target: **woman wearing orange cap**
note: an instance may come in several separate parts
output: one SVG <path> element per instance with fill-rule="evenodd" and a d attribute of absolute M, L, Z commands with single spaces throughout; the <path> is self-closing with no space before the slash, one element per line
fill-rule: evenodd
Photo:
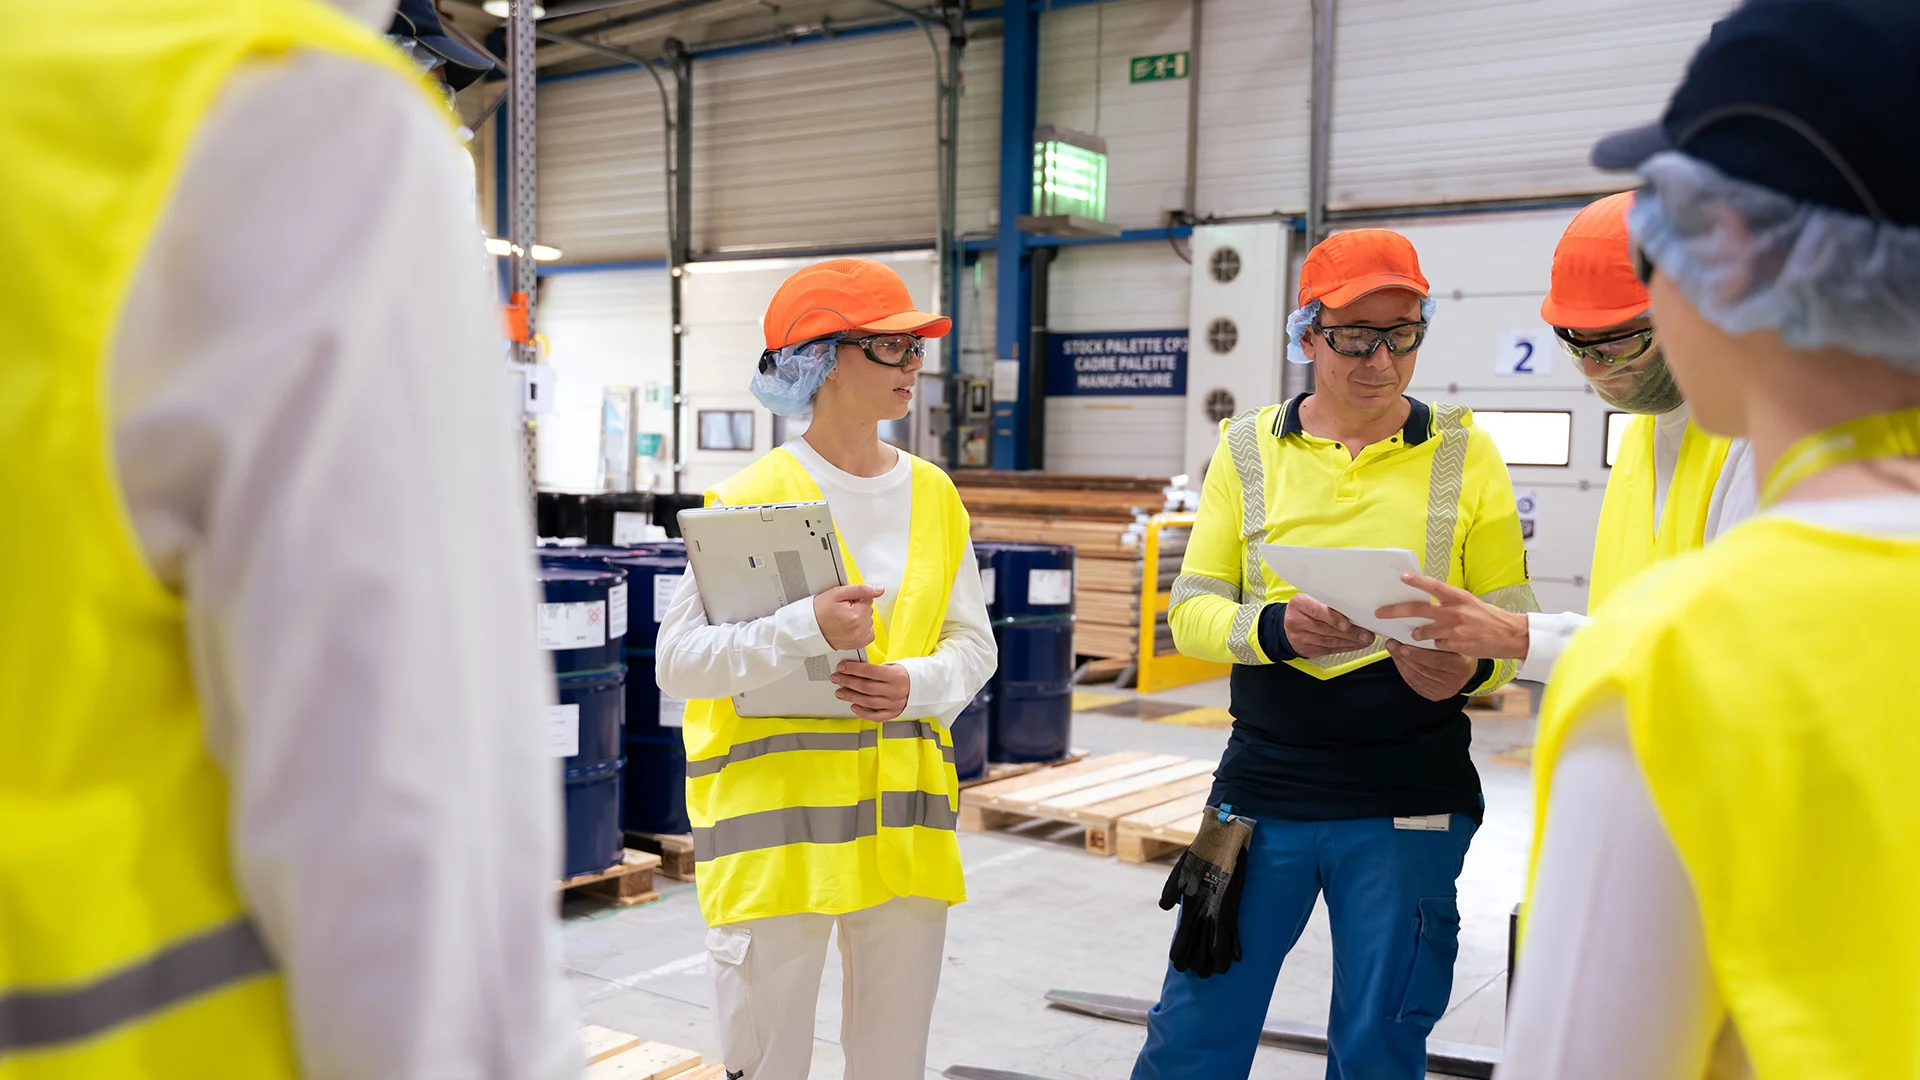
<path fill-rule="evenodd" d="M 1627 224 L 1632 192 L 1605 197 L 1582 210 L 1570 224 L 1554 252 L 1549 293 L 1540 311 L 1603 401 L 1634 416 L 1627 426 L 1607 487 L 1594 550 L 1587 611 L 1597 611 L 1618 586 L 1653 563 L 1702 546 L 1756 511 L 1758 494 L 1748 442 L 1708 434 L 1696 424 L 1656 340 L 1647 290 L 1634 275 Z M 1422 575 L 1406 579 L 1433 595 L 1440 603 L 1391 605 L 1376 613 L 1383 618 L 1421 617 L 1433 620 L 1413 636 L 1467 656 L 1522 660 L 1517 677 L 1545 682 L 1571 635 L 1592 619 L 1576 613 L 1518 615 L 1489 606 L 1463 591 Z"/>
<path fill-rule="evenodd" d="M 693 575 L 688 574 L 662 623 L 657 646 L 657 680 L 664 693 L 685 699 L 688 794 L 721 1045 L 729 1075 L 754 1080 L 802 1080 L 812 1061 L 815 1005 L 829 936 L 837 927 L 845 978 L 842 1037 L 849 1080 L 888 1080 L 924 1074 L 928 1028 L 939 977 L 948 907 L 965 899 L 957 841 L 958 787 L 948 726 L 992 675 L 997 657 L 969 537 L 968 517 L 950 480 L 939 468 L 880 441 L 878 424 L 907 415 L 925 339 L 947 334 L 951 320 L 917 311 L 899 275 L 878 262 L 843 258 L 802 269 L 780 286 L 764 319 L 766 349 L 750 389 L 776 414 L 812 416 L 808 430 L 706 493 L 710 506 L 826 500 L 832 514 L 850 584 L 795 601 L 770 616 L 743 624 L 709 625 Z M 830 676 L 853 718 L 742 718 L 731 708 L 731 695 L 771 683 L 833 652 L 865 647 L 871 663 L 843 661 Z"/>
<path fill-rule="evenodd" d="M 1302 265 L 1298 309 L 1289 320 L 1289 359 L 1315 365 L 1315 391 L 1230 419 L 1207 472 L 1200 509 L 1170 601 L 1169 621 L 1181 652 L 1231 664 L 1234 725 L 1209 800 L 1216 809 L 1169 879 L 1161 905 L 1182 904 L 1170 962 L 1133 1080 L 1207 1080 L 1248 1076 L 1278 972 L 1322 895 L 1330 912 L 1336 975 L 1328 1016 L 1329 1077 L 1414 1080 L 1425 1075 L 1427 1036 L 1449 1002 L 1459 929 L 1455 884 L 1484 808 L 1463 702 L 1513 678 L 1513 662 L 1480 661 L 1377 637 L 1279 577 L 1262 560 L 1260 545 L 1411 549 L 1427 571 L 1511 611 L 1535 610 L 1510 478 L 1494 444 L 1463 408 L 1405 396 L 1435 307 L 1411 242 L 1387 229 L 1336 233 L 1314 248 Z"/>

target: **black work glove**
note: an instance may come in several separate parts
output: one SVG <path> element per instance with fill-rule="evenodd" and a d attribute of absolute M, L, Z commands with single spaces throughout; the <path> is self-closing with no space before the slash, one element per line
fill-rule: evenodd
<path fill-rule="evenodd" d="M 1169 957 L 1175 969 L 1204 978 L 1223 972 L 1242 958 L 1237 919 L 1247 871 L 1242 857 L 1250 845 L 1254 822 L 1249 818 L 1232 814 L 1231 807 L 1209 807 L 1193 844 L 1179 858 L 1164 887 L 1159 907 L 1167 911 L 1180 902 L 1181 914 Z"/>

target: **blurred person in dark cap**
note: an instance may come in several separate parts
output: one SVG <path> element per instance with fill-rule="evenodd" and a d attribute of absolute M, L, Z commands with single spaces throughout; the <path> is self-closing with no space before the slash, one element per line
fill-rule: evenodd
<path fill-rule="evenodd" d="M 1751 0 L 1714 26 L 1658 124 L 1601 140 L 1595 165 L 1636 171 L 1643 181 L 1628 218 L 1637 261 L 1673 373 L 1705 431 L 1750 440 L 1761 510 L 1702 550 L 1671 559 L 1630 581 L 1572 641 L 1554 671 L 1534 757 L 1538 836 L 1501 1076 L 1529 1080 L 1640 1077 L 1882 1078 L 1920 1076 L 1920 792 L 1911 775 L 1920 748 L 1911 677 L 1920 599 L 1920 185 L 1920 7 L 1909 0 Z"/>
<path fill-rule="evenodd" d="M 0 370 L 0 619 L 0 1075 L 50 1080 L 477 1078 L 551 1080 L 578 1075 L 581 1057 L 561 973 L 553 885 L 560 868 L 560 784 L 533 721 L 553 690 L 534 636 L 525 485 L 496 365 L 503 352 L 462 156 L 441 93 L 380 34 L 395 18 L 392 0 L 74 0 L 10 6 L 0 48 L 0 227 L 13 250 L 0 264 L 0 310 L 14 341 Z M 423 5 L 407 4 L 418 47 L 443 60 L 449 85 L 479 69 Z"/>

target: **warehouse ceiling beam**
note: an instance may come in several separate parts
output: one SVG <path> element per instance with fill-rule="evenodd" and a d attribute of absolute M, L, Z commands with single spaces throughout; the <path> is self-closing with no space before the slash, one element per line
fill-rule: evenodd
<path fill-rule="evenodd" d="M 759 8 L 760 0 L 670 0 L 644 10 L 605 18 L 598 21 L 579 20 L 570 25 L 556 28 L 573 35 L 581 41 L 594 41 L 600 44 L 628 43 L 657 36 L 686 32 L 696 20 L 693 15 L 719 17 Z M 579 44 L 555 42 L 541 52 L 540 63 L 545 66 L 572 58 L 582 49 Z"/>

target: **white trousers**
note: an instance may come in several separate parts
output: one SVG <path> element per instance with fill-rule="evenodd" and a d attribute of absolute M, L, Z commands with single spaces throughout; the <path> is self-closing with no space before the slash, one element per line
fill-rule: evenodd
<path fill-rule="evenodd" d="M 837 925 L 843 971 L 842 1040 L 846 1063 L 845 1080 L 919 1080 L 925 1076 L 928 1032 L 940 974 L 949 904 L 941 900 L 902 897 L 878 906 L 837 916 L 798 914 L 710 927 L 707 944 L 722 1054 L 729 1077 L 738 1080 L 806 1080 L 812 1059 L 816 1005 L 830 934 Z"/>

